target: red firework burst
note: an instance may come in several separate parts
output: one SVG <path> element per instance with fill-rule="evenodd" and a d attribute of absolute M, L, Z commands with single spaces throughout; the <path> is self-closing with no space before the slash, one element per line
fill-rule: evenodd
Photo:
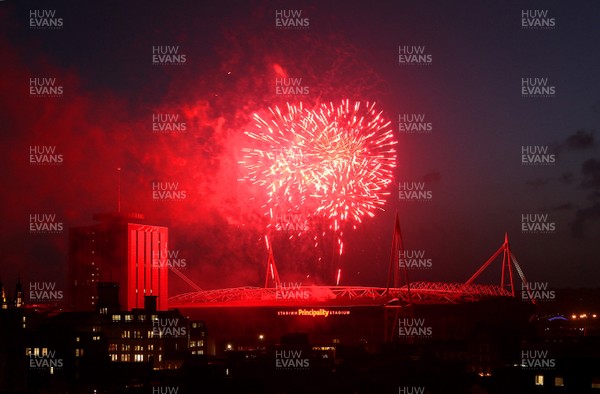
<path fill-rule="evenodd" d="M 386 191 L 393 178 L 393 170 L 396 165 L 395 141 L 390 125 L 375 108 L 375 104 L 358 102 L 351 105 L 347 99 L 337 106 L 332 103 L 321 105 L 314 109 L 305 108 L 302 104 L 294 105 L 288 103 L 286 113 L 277 107 L 270 109 L 270 116 L 266 119 L 254 113 L 255 123 L 253 129 L 244 133 L 253 140 L 251 146 L 243 149 L 244 159 L 240 162 L 248 171 L 244 178 L 265 189 L 267 199 L 265 214 L 273 217 L 275 212 L 285 213 L 304 212 L 305 220 L 321 217 L 330 221 L 330 228 L 337 232 L 344 223 L 352 223 L 355 227 L 365 215 L 373 217 L 377 209 L 381 209 L 389 192 Z"/>

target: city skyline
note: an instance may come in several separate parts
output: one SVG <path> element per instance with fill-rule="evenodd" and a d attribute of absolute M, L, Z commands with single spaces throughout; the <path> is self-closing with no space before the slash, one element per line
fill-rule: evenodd
<path fill-rule="evenodd" d="M 150 222 L 170 228 L 170 248 L 186 261 L 184 273 L 203 289 L 262 284 L 267 256 L 263 238 L 267 233 L 257 188 L 240 181 L 242 149 L 250 143 L 242 133 L 252 128 L 252 115 L 289 102 L 375 101 L 390 124 L 397 143 L 397 164 L 384 209 L 346 233 L 341 284 L 380 285 L 386 281 L 395 212 L 399 213 L 405 247 L 432 259 L 431 269 L 411 271 L 411 280 L 463 282 L 501 245 L 506 231 L 527 278 L 556 287 L 596 287 L 599 227 L 599 163 L 597 134 L 600 111 L 598 66 L 600 57 L 595 44 L 600 37 L 598 4 L 582 1 L 573 6 L 558 2 L 490 4 L 469 1 L 459 6 L 437 2 L 422 4 L 399 2 L 332 4 L 228 1 L 220 4 L 181 2 L 177 6 L 136 2 L 125 5 L 5 2 L 0 7 L 4 56 L 0 116 L 5 190 L 2 207 L 2 280 L 10 289 L 18 276 L 32 282 L 55 281 L 66 291 L 68 228 L 89 225 L 94 213 L 116 211 L 120 176 L 121 210 L 144 213 Z M 324 253 L 303 240 L 285 241 L 285 234 L 274 232 L 274 254 L 283 280 L 310 283 L 315 260 Z M 187 284 L 173 277 L 171 295 L 192 290 Z M 414 202 L 400 191 L 413 188 L 428 192 Z M 290 95 L 282 90 L 287 83 L 301 87 Z M 297 18 L 302 26 L 281 28 Z M 34 26 L 39 20 L 56 26 Z M 277 15 L 278 10 L 301 12 Z"/>

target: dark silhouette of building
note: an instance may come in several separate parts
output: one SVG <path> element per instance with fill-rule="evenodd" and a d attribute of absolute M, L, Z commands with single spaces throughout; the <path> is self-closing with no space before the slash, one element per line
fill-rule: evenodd
<path fill-rule="evenodd" d="M 100 282 L 98 286 L 99 297 L 96 311 L 57 313 L 32 320 L 19 336 L 25 338 L 18 359 L 24 361 L 29 389 L 35 390 L 53 385 L 61 389 L 89 387 L 94 389 L 115 390 L 125 387 L 135 387 L 135 383 L 147 386 L 159 373 L 169 371 L 176 373 L 191 355 L 205 355 L 206 345 L 206 329 L 203 321 L 191 321 L 177 310 L 157 311 L 157 296 L 145 296 L 145 307 L 124 311 L 119 306 L 119 284 Z"/>
<path fill-rule="evenodd" d="M 120 295 L 119 302 L 124 311 L 144 307 L 144 296 L 157 296 L 157 310 L 168 310 L 168 267 L 161 258 L 168 251 L 168 227 L 143 224 L 143 214 L 119 213 L 97 214 L 93 217 L 98 223 L 89 226 L 70 228 L 69 233 L 69 250 L 68 273 L 69 304 L 72 310 L 85 311 L 94 310 L 98 301 L 97 284 L 101 282 L 118 282 L 123 290 Z"/>

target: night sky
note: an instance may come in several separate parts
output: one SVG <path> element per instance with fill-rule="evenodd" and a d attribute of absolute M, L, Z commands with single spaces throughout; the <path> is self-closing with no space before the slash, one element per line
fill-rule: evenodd
<path fill-rule="evenodd" d="M 0 256 L 2 281 L 11 289 L 19 274 L 23 281 L 54 281 L 65 287 L 69 227 L 92 224 L 92 214 L 117 210 L 117 168 L 121 168 L 122 210 L 145 213 L 148 224 L 169 226 L 171 248 L 187 261 L 184 273 L 202 288 L 262 285 L 267 254 L 264 246 L 265 218 L 257 207 L 261 189 L 242 181 L 241 150 L 251 142 L 243 133 L 253 126 L 253 113 L 267 114 L 268 108 L 301 101 L 307 106 L 344 100 L 375 101 L 395 132 L 398 161 L 384 209 L 345 234 L 342 284 L 385 285 L 395 212 L 399 214 L 406 249 L 423 251 L 432 263 L 430 269 L 409 271 L 412 280 L 465 281 L 502 243 L 505 231 L 528 279 L 555 287 L 597 287 L 600 261 L 600 155 L 597 128 L 600 124 L 600 4 L 596 1 L 458 1 L 304 1 L 261 2 L 245 1 L 0 1 L 1 47 L 0 118 L 2 185 Z M 321 283 L 310 262 L 320 254 L 307 239 L 286 240 L 283 234 L 274 234 L 274 250 L 282 280 Z M 420 183 L 431 197 L 425 201 L 400 201 L 397 183 Z M 301 78 L 308 94 L 285 96 L 276 94 L 276 80 L 281 77 Z M 154 201 L 152 186 L 158 183 L 175 185 L 186 197 L 179 200 Z M 155 114 L 172 114 L 186 130 L 159 132 L 152 129 Z M 153 64 L 154 46 L 178 48 L 179 64 Z M 399 116 L 423 116 L 429 133 L 400 131 Z M 31 232 L 31 215 L 44 215 L 63 228 L 55 233 Z M 286 29 L 277 26 L 277 11 L 299 12 L 304 25 Z M 425 62 L 409 64 L 399 56 L 400 47 L 421 48 Z M 36 97 L 31 83 L 53 79 L 56 96 Z M 31 163 L 30 148 L 55 149 L 40 154 L 59 163 Z M 172 275 L 170 294 L 192 290 L 182 280 Z M 523 231 L 523 214 L 538 218 L 534 231 Z M 528 90 L 522 80 L 538 81 L 543 89 Z M 486 279 L 499 281 L 499 263 Z M 522 156 L 524 147 L 533 147 L 529 159 Z M 38 23 L 55 24 L 55 28 L 30 25 Z"/>

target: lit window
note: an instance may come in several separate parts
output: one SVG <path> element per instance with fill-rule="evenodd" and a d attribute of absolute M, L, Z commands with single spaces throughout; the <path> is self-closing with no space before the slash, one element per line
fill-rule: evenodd
<path fill-rule="evenodd" d="M 129 330 L 125 330 L 127 331 L 123 331 L 122 334 L 121 338 L 129 338 L 132 336 L 130 336 L 131 334 Z"/>
<path fill-rule="evenodd" d="M 596 377 L 592 378 L 591 388 L 598 389 L 600 389 L 600 377 Z"/>
<path fill-rule="evenodd" d="M 131 322 L 133 320 L 133 316 L 128 314 L 129 315 L 125 315 L 125 321 L 127 322 Z"/>
<path fill-rule="evenodd" d="M 130 345 L 122 344 L 121 348 L 123 352 L 124 351 L 130 351 Z"/>
<path fill-rule="evenodd" d="M 121 321 L 121 315 L 112 315 L 112 321 L 115 322 Z"/>
<path fill-rule="evenodd" d="M 149 330 L 148 333 L 148 338 L 154 338 L 154 332 L 153 330 Z"/>
<path fill-rule="evenodd" d="M 108 308 L 104 307 L 102 308 L 100 308 L 100 314 L 107 314 L 108 310 Z"/>
<path fill-rule="evenodd" d="M 94 336 L 92 337 L 93 341 L 98 341 L 100 340 L 100 336 Z"/>
<path fill-rule="evenodd" d="M 80 337 L 76 337 L 76 342 L 80 342 Z"/>
<path fill-rule="evenodd" d="M 564 387 L 564 381 L 563 377 L 555 377 L 554 380 L 554 385 L 557 387 Z"/>
<path fill-rule="evenodd" d="M 146 320 L 146 316 L 144 315 L 139 315 L 138 318 L 139 321 L 144 321 Z"/>
<path fill-rule="evenodd" d="M 134 347 L 134 351 L 143 351 L 143 346 L 141 345 L 135 345 Z"/>
<path fill-rule="evenodd" d="M 118 361 L 118 355 L 116 354 L 112 354 L 110 355 L 111 361 L 115 362 Z"/>
<path fill-rule="evenodd" d="M 84 352 L 84 350 L 82 349 L 75 349 L 75 356 L 78 357 L 83 356 Z"/>
<path fill-rule="evenodd" d="M 196 345 L 196 341 L 190 341 L 190 347 L 195 347 Z"/>
<path fill-rule="evenodd" d="M 154 350 L 154 346 L 155 345 L 151 344 L 147 346 L 147 350 L 153 351 Z"/>
<path fill-rule="evenodd" d="M 43 356 L 47 356 L 48 354 L 48 348 L 42 348 L 41 351 L 41 355 Z"/>
<path fill-rule="evenodd" d="M 109 344 L 108 350 L 111 351 L 117 351 L 118 349 L 118 345 L 116 343 L 113 343 Z"/>
<path fill-rule="evenodd" d="M 198 342 L 198 346 L 202 347 L 203 345 L 204 347 L 204 342 L 203 340 L 199 340 Z"/>
<path fill-rule="evenodd" d="M 143 362 L 144 360 L 144 355 L 142 354 L 135 354 L 134 357 L 135 357 L 134 360 L 136 362 Z"/>
<path fill-rule="evenodd" d="M 544 376 L 542 375 L 535 375 L 535 385 L 538 386 L 543 386 L 544 384 Z"/>
<path fill-rule="evenodd" d="M 128 354 L 121 354 L 121 361 L 124 362 L 130 362 L 130 355 Z"/>

